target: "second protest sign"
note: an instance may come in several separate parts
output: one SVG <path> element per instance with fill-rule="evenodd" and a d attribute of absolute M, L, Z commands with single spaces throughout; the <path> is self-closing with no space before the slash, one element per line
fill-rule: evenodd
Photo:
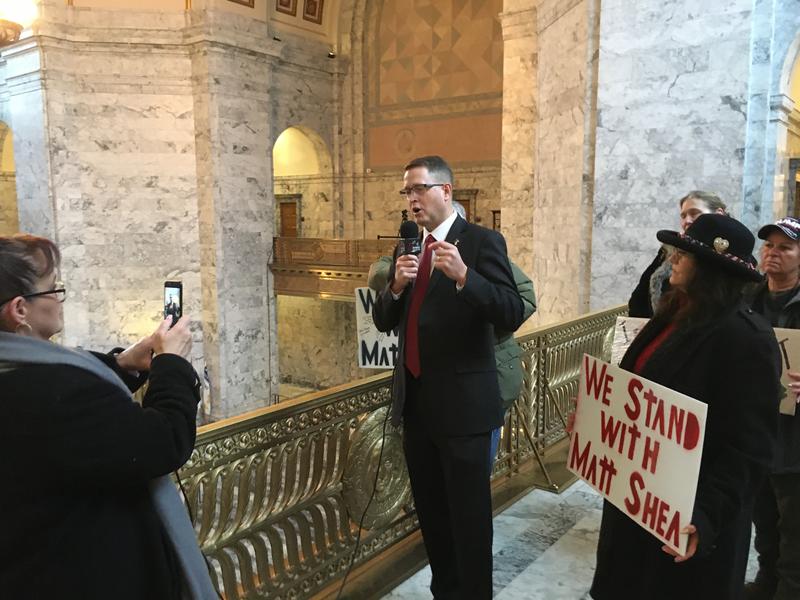
<path fill-rule="evenodd" d="M 685 554 L 688 538 L 682 531 L 691 521 L 702 454 L 707 406 L 703 403 L 585 354 L 581 366 L 577 412 L 569 450 L 568 467 L 643 528 L 681 554 Z"/>

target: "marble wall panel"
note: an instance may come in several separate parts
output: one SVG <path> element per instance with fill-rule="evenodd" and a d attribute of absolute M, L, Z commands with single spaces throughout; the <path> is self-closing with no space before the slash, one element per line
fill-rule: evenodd
<path fill-rule="evenodd" d="M 329 387 L 376 374 L 379 370 L 358 368 L 355 303 L 290 296 L 277 296 L 278 341 L 280 360 L 280 382 L 318 389 Z"/>
<path fill-rule="evenodd" d="M 195 47 L 192 57 L 193 78 L 200 83 L 195 88 L 198 187 L 204 318 L 210 325 L 204 333 L 206 346 L 214 349 L 209 361 L 214 397 L 221 399 L 212 408 L 212 418 L 222 418 L 271 403 L 277 358 L 274 354 L 274 310 L 271 305 L 269 264 L 272 246 L 274 212 L 270 147 L 269 64 L 264 57 L 206 44 Z"/>
<path fill-rule="evenodd" d="M 678 227 L 677 200 L 691 189 L 708 189 L 721 195 L 730 205 L 735 216 L 741 214 L 745 148 L 745 139 L 753 4 L 746 0 L 698 5 L 687 0 L 653 1 L 631 4 L 613 1 L 601 3 L 594 206 L 591 267 L 592 271 L 591 308 L 600 308 L 626 301 L 642 269 L 650 261 L 658 246 L 654 236 L 656 229 Z"/>

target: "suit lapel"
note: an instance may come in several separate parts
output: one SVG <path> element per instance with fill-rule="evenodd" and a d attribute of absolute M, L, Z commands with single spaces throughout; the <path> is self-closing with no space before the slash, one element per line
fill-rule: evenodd
<path fill-rule="evenodd" d="M 445 239 L 446 242 L 454 244 L 455 242 L 466 228 L 467 223 L 462 217 L 457 216 L 450 229 Z M 438 284 L 441 279 L 448 279 L 439 269 L 433 269 L 425 296 L 426 299 L 431 293 L 434 287 Z"/>

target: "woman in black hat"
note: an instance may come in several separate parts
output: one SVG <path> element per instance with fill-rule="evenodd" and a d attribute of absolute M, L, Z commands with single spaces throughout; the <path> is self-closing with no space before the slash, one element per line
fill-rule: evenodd
<path fill-rule="evenodd" d="M 650 600 L 738 600 L 742 596 L 749 544 L 750 520 L 755 494 L 770 465 L 775 437 L 780 363 L 777 341 L 768 323 L 741 303 L 746 282 L 761 280 L 751 258 L 755 239 L 743 224 L 725 215 L 703 214 L 684 232 L 658 231 L 658 240 L 671 246 L 671 290 L 662 297 L 653 318 L 634 340 L 619 366 L 707 404 L 708 408 L 701 467 L 686 556 L 674 556 L 663 544 L 611 504 L 605 503 L 597 554 L 597 567 L 591 592 L 595 600 L 645 599 Z"/>

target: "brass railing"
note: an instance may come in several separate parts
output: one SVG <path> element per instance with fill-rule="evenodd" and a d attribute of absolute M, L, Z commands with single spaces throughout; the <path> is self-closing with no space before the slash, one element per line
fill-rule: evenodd
<path fill-rule="evenodd" d="M 356 559 L 357 565 L 379 556 L 418 528 L 401 448 L 400 432 L 386 425 L 390 377 L 381 374 L 201 428 L 193 454 L 180 473 L 194 517 L 199 542 L 212 566 L 216 587 L 229 600 L 244 598 L 308 598 L 340 578 L 347 569 L 363 516 L 363 529 Z M 523 463 L 532 461 L 565 436 L 563 417 L 571 408 L 570 399 L 575 396 L 581 354 L 601 354 L 604 340 L 622 306 L 537 330 L 520 338 L 526 372 L 524 389 L 506 423 L 493 477 L 513 477 Z M 364 515 L 373 486 L 385 427 L 387 434 L 374 499 Z"/>

